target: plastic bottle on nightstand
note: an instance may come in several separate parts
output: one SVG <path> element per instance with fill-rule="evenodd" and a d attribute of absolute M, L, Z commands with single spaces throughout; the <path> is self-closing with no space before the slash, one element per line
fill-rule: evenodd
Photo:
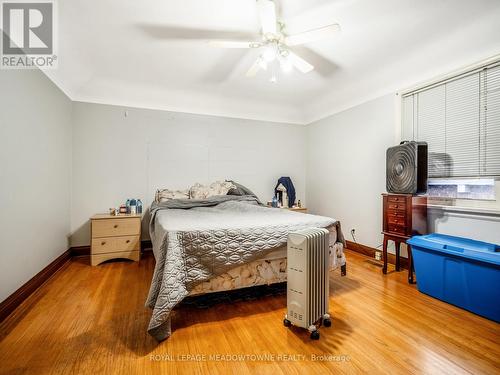
<path fill-rule="evenodd" d="M 278 201 L 276 197 L 273 197 L 272 200 L 272 207 L 276 207 L 274 208 L 278 207 Z"/>
<path fill-rule="evenodd" d="M 143 205 L 141 200 L 139 198 L 137 201 L 137 214 L 142 214 Z"/>
<path fill-rule="evenodd" d="M 137 214 L 137 204 L 136 199 L 131 199 L 130 202 L 130 214 L 135 215 Z"/>
<path fill-rule="evenodd" d="M 130 199 L 127 199 L 126 204 L 126 213 L 129 214 L 130 214 Z"/>

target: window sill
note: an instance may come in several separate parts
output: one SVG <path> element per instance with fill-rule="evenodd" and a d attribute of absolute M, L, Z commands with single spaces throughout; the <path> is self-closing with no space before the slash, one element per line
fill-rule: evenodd
<path fill-rule="evenodd" d="M 492 216 L 496 216 L 500 217 L 500 210 L 492 208 L 472 207 L 454 206 L 446 205 L 432 204 L 428 204 L 427 207 L 432 210 L 437 210 L 463 213 L 470 214 L 483 215 Z"/>

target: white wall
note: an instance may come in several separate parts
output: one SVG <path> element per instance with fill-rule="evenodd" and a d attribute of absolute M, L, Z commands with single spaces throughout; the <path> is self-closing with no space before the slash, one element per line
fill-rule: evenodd
<path fill-rule="evenodd" d="M 428 216 L 429 232 L 441 233 L 455 236 L 464 237 L 492 243 L 500 244 L 500 215 L 496 214 L 476 212 L 470 212 L 452 207 L 447 208 L 437 207 L 428 207 Z"/>
<path fill-rule="evenodd" d="M 89 217 L 98 212 L 106 212 L 109 207 L 116 207 L 130 197 L 141 198 L 146 205 L 151 204 L 156 188 L 186 189 L 195 182 L 206 183 L 217 180 L 232 179 L 250 188 L 264 201 L 271 200 L 277 179 L 282 176 L 290 176 L 296 188 L 298 199 L 305 200 L 305 190 L 306 130 L 304 126 L 152 110 L 73 102 L 73 177 L 71 228 L 72 235 L 71 246 L 89 245 Z M 143 237 L 148 238 L 146 217 L 143 223 Z"/>
<path fill-rule="evenodd" d="M 0 148 L 0 196 L 2 201 L 0 212 L 0 301 L 7 297 L 61 254 L 68 249 L 70 209 L 71 151 L 71 102 L 44 74 L 37 70 L 0 70 L 0 139 L 2 144 Z"/>
<path fill-rule="evenodd" d="M 385 150 L 394 144 L 395 136 L 395 104 L 394 95 L 387 95 L 315 122 L 308 126 L 307 201 L 310 212 L 340 219 L 346 239 L 352 240 L 350 230 L 354 228 L 357 242 L 370 246 L 376 247 L 382 243 L 381 229 L 382 225 L 382 206 L 381 193 L 385 191 Z"/>

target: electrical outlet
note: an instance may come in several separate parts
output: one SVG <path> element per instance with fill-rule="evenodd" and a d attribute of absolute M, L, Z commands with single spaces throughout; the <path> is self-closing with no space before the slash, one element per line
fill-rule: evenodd
<path fill-rule="evenodd" d="M 382 256 L 382 252 L 380 251 L 375 251 L 375 255 L 374 255 L 376 260 L 379 261 L 381 260 Z"/>

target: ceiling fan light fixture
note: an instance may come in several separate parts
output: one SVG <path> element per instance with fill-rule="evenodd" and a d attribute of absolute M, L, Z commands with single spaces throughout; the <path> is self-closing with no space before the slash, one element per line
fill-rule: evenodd
<path fill-rule="evenodd" d="M 265 50 L 262 55 L 263 59 L 267 62 L 271 62 L 275 60 L 277 56 L 276 49 L 273 47 L 275 46 L 267 46 Z"/>

